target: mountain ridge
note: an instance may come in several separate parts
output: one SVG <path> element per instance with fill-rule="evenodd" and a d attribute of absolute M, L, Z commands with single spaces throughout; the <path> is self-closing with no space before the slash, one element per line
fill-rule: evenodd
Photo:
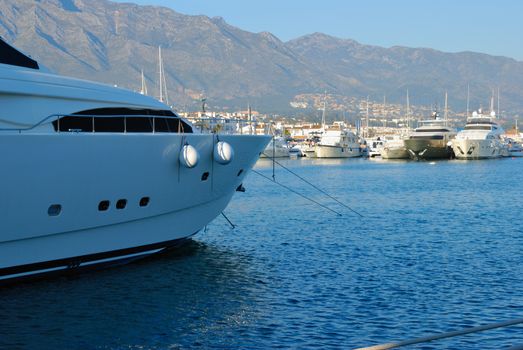
<path fill-rule="evenodd" d="M 403 46 L 382 47 L 362 44 L 355 40 L 338 38 L 322 33 L 312 33 L 284 42 L 270 32 L 253 33 L 228 24 L 223 18 L 185 15 L 165 7 L 112 2 L 105 0 L 4 0 L 0 5 L 0 34 L 17 47 L 36 58 L 45 66 L 58 73 L 89 79 L 138 90 L 142 68 L 151 92 L 157 84 L 158 47 L 161 45 L 169 93 L 179 106 L 196 106 L 200 95 L 205 95 L 217 107 L 239 108 L 254 103 L 262 110 L 290 110 L 289 103 L 296 94 L 329 92 L 342 95 L 380 99 L 385 94 L 390 102 L 403 102 L 406 90 L 410 90 L 412 103 L 429 104 L 449 91 L 451 105 L 464 105 L 467 87 L 470 83 L 471 107 L 488 101 L 492 89 L 501 88 L 503 107 L 513 113 L 523 113 L 523 63 L 512 58 L 470 52 L 448 53 L 428 48 L 411 48 Z"/>

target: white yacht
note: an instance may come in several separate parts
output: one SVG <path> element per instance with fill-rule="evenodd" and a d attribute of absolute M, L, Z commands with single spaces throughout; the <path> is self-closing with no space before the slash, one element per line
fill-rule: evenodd
<path fill-rule="evenodd" d="M 365 140 L 366 144 L 366 147 L 368 151 L 368 156 L 372 158 L 377 157 L 382 155 L 382 151 L 385 145 L 385 139 L 380 137 L 376 137 L 378 138 L 373 138 Z"/>
<path fill-rule="evenodd" d="M 483 115 L 481 109 L 478 112 L 474 111 L 472 116 L 467 119 L 467 123 L 464 130 L 460 131 L 452 142 L 452 147 L 457 159 L 477 159 L 496 158 L 509 155 L 508 146 L 502 137 L 504 130 L 497 124 L 494 110 L 488 115 Z"/>
<path fill-rule="evenodd" d="M 79 270 L 133 259 L 172 247 L 196 233 L 223 211 L 269 141 L 271 137 L 262 135 L 221 135 L 195 133 L 191 125 L 171 111 L 166 105 L 141 94 L 101 84 L 51 74 L 32 59 L 0 40 L 0 138 L 2 163 L 0 197 L 0 280 L 12 280 L 37 275 Z"/>
<path fill-rule="evenodd" d="M 281 137 L 273 137 L 269 143 L 266 147 L 261 156 L 263 158 L 284 158 L 289 157 L 290 152 L 290 148 L 285 138 Z"/>
<path fill-rule="evenodd" d="M 325 129 L 319 142 L 315 146 L 315 157 L 320 158 L 337 158 L 360 157 L 362 156 L 361 148 L 358 136 L 351 131 L 341 128 Z"/>
<path fill-rule="evenodd" d="M 405 146 L 411 158 L 416 160 L 423 159 L 448 159 L 452 157 L 452 149 L 449 144 L 451 140 L 455 137 L 457 133 L 455 129 L 447 125 L 447 120 L 440 118 L 438 112 L 433 112 L 432 119 L 420 121 L 418 126 L 408 137 L 404 142 Z"/>

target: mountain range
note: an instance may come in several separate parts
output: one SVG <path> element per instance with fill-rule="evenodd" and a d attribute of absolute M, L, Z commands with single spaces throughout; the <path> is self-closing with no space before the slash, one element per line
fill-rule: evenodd
<path fill-rule="evenodd" d="M 8 42 L 30 55 L 51 70 L 58 73 L 102 82 L 136 90 L 141 86 L 142 69 L 151 95 L 158 95 L 158 48 L 162 47 L 162 55 L 170 99 L 179 108 L 196 108 L 200 96 L 205 96 L 213 108 L 244 108 L 249 102 L 260 110 L 269 112 L 288 111 L 294 95 L 308 93 L 328 93 L 381 100 L 385 94 L 387 101 L 403 103 L 408 88 L 412 104 L 430 104 L 443 101 L 444 92 L 448 90 L 450 105 L 455 110 L 465 110 L 468 84 L 470 86 L 471 108 L 488 105 L 492 92 L 501 91 L 502 109 L 514 115 L 523 113 L 523 63 L 510 58 L 470 52 L 448 53 L 426 48 L 391 47 L 387 48 L 361 44 L 353 40 L 337 38 L 316 32 L 284 43 L 270 32 L 252 33 L 227 24 L 222 18 L 184 15 L 164 7 L 144 6 L 128 3 L 116 3 L 105 0 L 1 0 L 0 5 L 0 35 Z"/>

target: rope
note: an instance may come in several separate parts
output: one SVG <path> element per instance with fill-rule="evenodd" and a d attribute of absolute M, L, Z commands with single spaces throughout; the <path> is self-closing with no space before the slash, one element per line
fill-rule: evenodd
<path fill-rule="evenodd" d="M 221 213 L 222 215 L 227 221 L 231 226 L 233 230 L 236 226 L 229 220 L 229 219 L 224 213 L 224 212 Z"/>
<path fill-rule="evenodd" d="M 355 349 L 356 350 L 384 350 L 396 348 L 404 346 L 417 344 L 447 338 L 459 336 L 483 331 L 498 328 L 506 327 L 518 324 L 523 323 L 523 319 L 516 319 L 497 323 L 474 327 L 470 328 L 466 328 L 462 330 L 454 331 L 432 335 L 427 336 L 408 340 L 395 343 L 389 343 L 383 344 L 367 347 Z"/>
<path fill-rule="evenodd" d="M 273 183 L 275 183 L 284 188 L 316 204 L 321 207 L 334 213 L 338 215 L 338 216 L 342 216 L 342 214 L 308 197 L 296 191 L 291 188 L 280 183 L 272 179 L 253 169 L 252 170 L 253 172 L 261 176 L 269 181 Z"/>
<path fill-rule="evenodd" d="M 315 185 L 299 175 L 283 165 L 274 158 L 272 158 L 273 164 L 275 163 L 277 164 L 298 178 L 311 186 L 320 192 L 336 202 L 349 210 L 354 213 L 360 216 L 360 217 L 364 217 L 362 214 L 356 211 L 347 205 L 325 191 Z M 268 155 L 264 153 L 267 157 L 271 158 Z"/>

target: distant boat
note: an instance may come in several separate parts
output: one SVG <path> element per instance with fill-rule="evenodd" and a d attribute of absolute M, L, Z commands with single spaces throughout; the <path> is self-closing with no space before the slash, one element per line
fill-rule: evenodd
<path fill-rule="evenodd" d="M 409 153 L 405 145 L 404 140 L 401 136 L 397 138 L 394 138 L 390 140 L 386 140 L 381 151 L 381 157 L 384 159 L 409 159 Z"/>
<path fill-rule="evenodd" d="M 436 111 L 432 115 L 432 119 L 428 120 L 420 121 L 420 126 L 413 131 L 404 142 L 406 148 L 411 158 L 416 160 L 423 159 L 427 160 L 432 159 L 449 159 L 452 155 L 452 149 L 449 144 L 449 143 L 455 136 L 457 132 L 454 128 L 447 126 L 447 120 L 441 119 Z"/>
<path fill-rule="evenodd" d="M 508 146 L 503 139 L 504 130 L 497 124 L 495 111 L 493 109 L 489 115 L 483 115 L 481 109 L 478 112 L 474 111 L 471 117 L 467 119 L 467 123 L 464 130 L 460 131 L 452 142 L 452 147 L 457 159 L 481 159 L 496 158 L 509 155 Z"/>
<path fill-rule="evenodd" d="M 359 137 L 352 132 L 344 128 L 342 124 L 339 125 L 335 128 L 328 128 L 326 125 L 326 93 L 325 96 L 322 115 L 322 126 L 320 139 L 314 146 L 314 157 L 319 158 L 339 158 L 358 157 L 362 156 L 361 145 L 360 147 Z"/>
<path fill-rule="evenodd" d="M 340 129 L 326 129 L 323 133 L 318 144 L 315 145 L 315 157 L 320 158 L 339 158 L 362 157 L 362 152 L 358 136 L 349 130 L 343 129 L 340 125 Z"/>
<path fill-rule="evenodd" d="M 261 156 L 263 158 L 282 158 L 289 157 L 290 148 L 285 138 L 281 137 L 273 137 L 273 138 L 266 147 Z"/>
<path fill-rule="evenodd" d="M 367 139 L 366 142 L 366 146 L 368 150 L 368 156 L 372 158 L 376 157 L 381 156 L 382 150 L 385 144 L 385 140 L 380 137 L 376 137 L 378 138 Z"/>

